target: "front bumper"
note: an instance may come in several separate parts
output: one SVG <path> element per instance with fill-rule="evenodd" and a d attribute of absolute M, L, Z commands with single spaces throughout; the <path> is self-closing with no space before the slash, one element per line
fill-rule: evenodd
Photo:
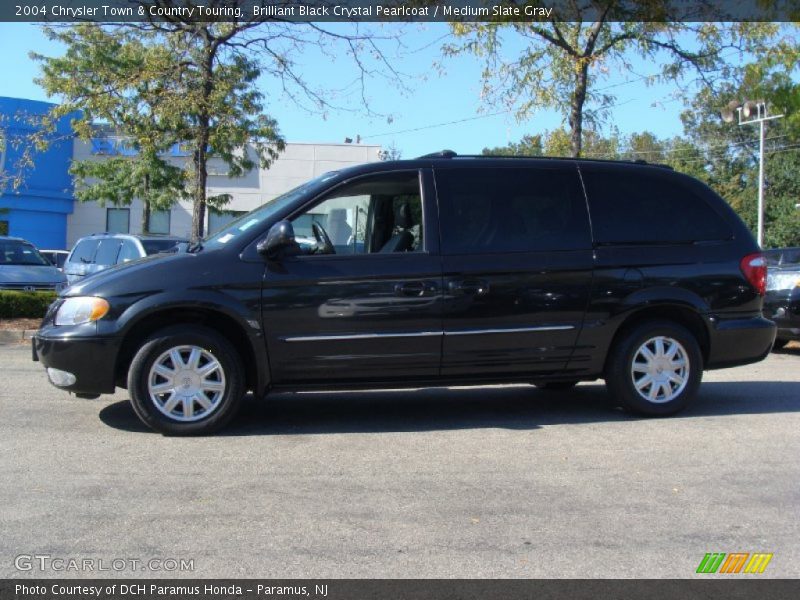
<path fill-rule="evenodd" d="M 706 369 L 713 369 L 731 367 L 753 363 L 764 359 L 771 351 L 776 335 L 776 324 L 762 316 L 745 318 L 715 318 L 709 321 L 709 355 Z"/>
<path fill-rule="evenodd" d="M 43 328 L 32 340 L 34 360 L 39 360 L 47 369 L 54 369 L 74 376 L 74 383 L 63 383 L 71 379 L 56 373 L 49 374 L 48 379 L 57 387 L 74 393 L 91 395 L 115 392 L 115 368 L 119 342 L 114 337 L 57 337 Z M 60 384 L 55 383 L 60 380 Z"/>

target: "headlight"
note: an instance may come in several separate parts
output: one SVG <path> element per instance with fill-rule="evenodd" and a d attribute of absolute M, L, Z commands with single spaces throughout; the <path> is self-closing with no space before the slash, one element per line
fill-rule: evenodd
<path fill-rule="evenodd" d="M 767 286 L 767 290 L 790 290 L 795 287 L 800 287 L 800 274 L 796 273 L 773 273 L 768 275 Z"/>
<path fill-rule="evenodd" d="M 108 313 L 110 306 L 106 299 L 95 297 L 72 297 L 66 299 L 58 309 L 55 319 L 55 325 L 59 326 L 64 325 L 77 325 L 90 322 L 97 321 Z"/>

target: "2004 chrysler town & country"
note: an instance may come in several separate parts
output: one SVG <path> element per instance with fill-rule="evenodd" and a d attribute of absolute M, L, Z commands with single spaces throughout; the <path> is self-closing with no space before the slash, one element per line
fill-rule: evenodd
<path fill-rule="evenodd" d="M 553 389 L 568 389 L 579 381 L 604 378 L 613 399 L 632 412 L 667 416 L 685 407 L 696 394 L 703 370 L 744 364 L 764 359 L 774 342 L 775 326 L 761 314 L 767 266 L 753 237 L 730 207 L 702 183 L 661 166 L 585 160 L 460 157 L 448 151 L 414 160 L 366 164 L 321 176 L 249 213 L 186 252 L 120 265 L 69 288 L 50 308 L 34 341 L 34 356 L 43 362 L 52 384 L 85 397 L 127 387 L 136 414 L 151 428 L 170 434 L 209 433 L 230 421 L 247 390 L 259 397 L 271 389 L 381 387 L 526 382 Z"/>

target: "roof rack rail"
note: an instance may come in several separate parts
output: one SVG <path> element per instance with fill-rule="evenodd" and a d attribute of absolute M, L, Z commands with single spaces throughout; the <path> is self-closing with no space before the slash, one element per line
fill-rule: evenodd
<path fill-rule="evenodd" d="M 454 159 L 490 159 L 494 158 L 507 159 L 531 159 L 572 161 L 576 160 L 588 162 L 609 163 L 624 163 L 651 166 L 670 170 L 674 170 L 672 166 L 666 164 L 656 163 L 652 163 L 642 159 L 606 159 L 575 157 L 543 156 L 515 155 L 508 155 L 496 154 L 486 155 L 482 154 L 478 155 L 460 155 L 450 149 L 419 156 L 418 159 L 433 159 L 437 158 Z"/>
<path fill-rule="evenodd" d="M 441 151 L 427 154 L 421 156 L 417 159 L 438 158 L 453 158 L 458 156 L 457 153 L 451 150 L 446 149 Z"/>

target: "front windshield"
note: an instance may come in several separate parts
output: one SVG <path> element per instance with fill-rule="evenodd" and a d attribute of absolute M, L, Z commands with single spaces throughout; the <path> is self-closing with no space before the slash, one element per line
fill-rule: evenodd
<path fill-rule="evenodd" d="M 321 176 L 311 180 L 269 201 L 250 212 L 245 214 L 226 225 L 223 229 L 215 233 L 203 242 L 203 247 L 210 248 L 223 246 L 255 227 L 257 228 L 266 221 L 276 212 L 286 207 L 296 200 L 299 196 L 326 182 L 335 176 L 338 172 L 328 172 Z"/>
<path fill-rule="evenodd" d="M 50 262 L 43 257 L 33 245 L 25 242 L 14 240 L 0 240 L 0 265 L 16 265 L 39 266 L 51 266 Z"/>

